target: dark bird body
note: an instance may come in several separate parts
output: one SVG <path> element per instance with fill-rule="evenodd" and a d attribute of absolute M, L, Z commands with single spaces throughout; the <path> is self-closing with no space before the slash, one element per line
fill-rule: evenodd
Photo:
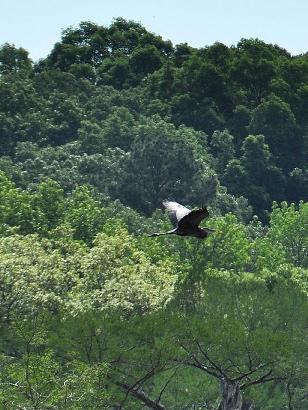
<path fill-rule="evenodd" d="M 209 212 L 205 207 L 200 209 L 195 210 L 191 210 L 181 205 L 176 202 L 170 201 L 164 201 L 163 204 L 169 213 L 170 218 L 172 223 L 174 224 L 175 228 L 169 231 L 162 233 L 154 233 L 148 236 L 158 236 L 162 235 L 175 234 L 181 236 L 191 236 L 199 238 L 204 239 L 212 232 L 215 230 L 208 228 L 204 228 L 198 227 L 201 221 L 209 216 Z"/>

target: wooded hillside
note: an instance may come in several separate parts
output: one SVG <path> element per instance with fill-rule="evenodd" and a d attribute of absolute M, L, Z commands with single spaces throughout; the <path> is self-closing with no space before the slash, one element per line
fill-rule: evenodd
<path fill-rule="evenodd" d="M 108 28 L 87 21 L 63 31 L 61 42 L 56 43 L 46 59 L 32 63 L 26 50 L 5 43 L 0 49 L 0 400 L 2 409 L 204 409 L 233 410 L 308 409 L 308 367 L 308 55 L 292 56 L 283 48 L 254 39 L 243 39 L 233 48 L 218 43 L 198 49 L 185 44 L 175 45 L 148 31 L 140 24 L 118 18 Z M 148 233 L 170 228 L 168 216 L 161 211 L 161 201 L 167 198 L 195 208 L 206 204 L 212 217 L 205 223 L 217 231 L 205 241 L 191 238 L 147 238 Z"/>

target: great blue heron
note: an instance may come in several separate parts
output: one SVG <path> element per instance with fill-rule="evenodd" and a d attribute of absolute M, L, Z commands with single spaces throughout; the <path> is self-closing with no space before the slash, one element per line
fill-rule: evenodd
<path fill-rule="evenodd" d="M 214 230 L 209 228 L 200 228 L 199 225 L 201 221 L 209 216 L 209 213 L 205 206 L 201 209 L 191 210 L 176 202 L 172 201 L 164 201 L 163 204 L 169 213 L 170 218 L 172 223 L 174 224 L 175 228 L 169 231 L 162 233 L 154 233 L 150 235 L 150 237 L 163 235 L 174 234 L 181 236 L 191 236 L 203 239 L 207 238 L 210 233 L 214 232 Z"/>

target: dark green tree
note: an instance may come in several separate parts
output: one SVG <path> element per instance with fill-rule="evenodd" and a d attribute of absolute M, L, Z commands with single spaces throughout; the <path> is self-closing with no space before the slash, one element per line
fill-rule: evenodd
<path fill-rule="evenodd" d="M 226 129 L 222 132 L 218 131 L 215 131 L 212 136 L 210 143 L 211 152 L 214 158 L 215 168 L 218 174 L 222 174 L 227 164 L 234 158 L 235 152 L 234 142 L 234 138 Z"/>
<path fill-rule="evenodd" d="M 32 67 L 32 62 L 28 55 L 29 54 L 25 49 L 21 48 L 17 48 L 13 45 L 8 44 L 10 43 L 6 43 L 0 47 L 0 74 L 18 73 L 21 74 L 30 74 Z"/>
<path fill-rule="evenodd" d="M 144 212 L 149 213 L 161 206 L 162 200 L 168 197 L 179 198 L 183 201 L 187 201 L 193 197 L 197 198 L 199 193 L 198 202 L 208 201 L 215 196 L 217 181 L 216 177 L 210 169 L 205 161 L 198 157 L 198 143 L 195 133 L 191 130 L 183 128 L 177 130 L 173 125 L 162 120 L 158 117 L 153 117 L 145 121 L 135 128 L 136 137 L 132 145 L 130 156 L 127 161 L 126 174 L 119 195 L 123 201 Z"/>
<path fill-rule="evenodd" d="M 249 128 L 251 133 L 256 134 L 260 133 L 264 135 L 272 153 L 277 159 L 277 165 L 288 171 L 301 162 L 301 151 L 300 153 L 301 140 L 299 137 L 295 117 L 290 108 L 289 105 L 276 97 L 273 97 L 262 103 L 254 110 Z"/>

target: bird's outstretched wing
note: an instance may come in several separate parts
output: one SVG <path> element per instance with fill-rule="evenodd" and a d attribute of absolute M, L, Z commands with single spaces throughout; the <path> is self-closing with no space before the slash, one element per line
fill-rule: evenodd
<path fill-rule="evenodd" d="M 203 207 L 205 208 L 190 211 L 190 213 L 184 216 L 181 220 L 179 224 L 179 225 L 183 226 L 188 224 L 198 226 L 202 220 L 208 217 L 209 215 L 209 213 L 206 207 Z"/>
<path fill-rule="evenodd" d="M 191 210 L 178 203 L 174 201 L 169 201 L 165 200 L 167 201 L 163 201 L 163 204 L 169 213 L 169 215 L 171 222 L 175 225 L 173 226 L 177 226 L 179 222 L 180 221 L 187 215 L 191 213 Z"/>

